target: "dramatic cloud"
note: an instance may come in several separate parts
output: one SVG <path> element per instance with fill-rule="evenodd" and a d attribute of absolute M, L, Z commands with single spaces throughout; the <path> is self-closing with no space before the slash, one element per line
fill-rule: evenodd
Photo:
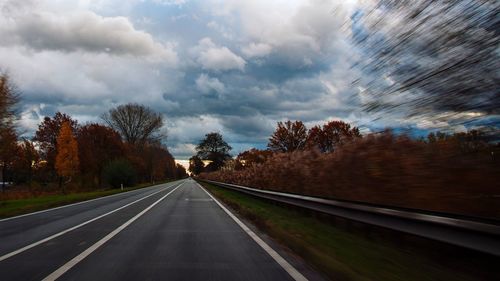
<path fill-rule="evenodd" d="M 43 118 L 61 110 L 82 122 L 99 121 L 99 116 L 110 108 L 124 103 L 135 102 L 148 106 L 165 115 L 167 136 L 166 144 L 177 159 L 187 159 L 194 154 L 194 147 L 204 135 L 212 131 L 220 132 L 233 147 L 233 155 L 252 147 L 264 148 L 277 122 L 288 119 L 302 120 L 311 126 L 335 119 L 342 119 L 362 127 L 365 132 L 374 131 L 385 126 L 412 126 L 420 128 L 434 128 L 444 125 L 451 118 L 443 113 L 431 121 L 394 115 L 383 121 L 373 121 L 373 117 L 363 112 L 361 105 L 371 98 L 362 84 L 352 82 L 359 77 L 374 77 L 360 68 L 352 67 L 353 63 L 364 56 L 351 42 L 356 30 L 353 19 L 364 1 L 305 0 L 249 1 L 224 0 L 191 1 L 181 0 L 0 0 L 0 69 L 8 71 L 22 93 L 20 129 L 29 137 Z M 380 83 L 392 83 L 395 77 L 380 75 Z"/>
<path fill-rule="evenodd" d="M 28 12 L 14 12 L 13 15 L 4 13 L 0 25 L 0 44 L 5 45 L 19 45 L 39 51 L 45 50 L 71 52 L 80 51 L 121 55 L 126 54 L 137 56 L 154 56 L 171 64 L 177 61 L 176 53 L 170 47 L 154 41 L 152 36 L 145 32 L 136 30 L 128 19 L 124 17 L 103 17 L 88 11 L 76 11 L 66 14 L 60 14 L 44 11 L 32 11 Z"/>
<path fill-rule="evenodd" d="M 235 54 L 230 50 L 226 47 L 219 47 L 214 44 L 210 38 L 203 38 L 199 43 L 199 45 L 195 48 L 195 52 L 198 52 L 197 56 L 197 61 L 202 67 L 204 69 L 219 71 L 230 70 L 234 69 L 243 70 L 246 63 L 244 59 Z"/>

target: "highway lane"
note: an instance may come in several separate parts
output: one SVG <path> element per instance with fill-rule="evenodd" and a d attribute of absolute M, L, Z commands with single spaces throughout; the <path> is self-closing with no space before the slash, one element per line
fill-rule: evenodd
<path fill-rule="evenodd" d="M 141 201 L 28 250 L 0 262 L 0 275 L 2 280 L 39 280 L 49 276 L 48 280 L 58 277 L 62 280 L 293 280 L 289 273 L 293 268 L 286 270 L 257 243 L 192 180 L 185 180 L 179 187 L 172 185 L 165 187 L 159 192 Z"/>
<path fill-rule="evenodd" d="M 171 187 L 179 183 L 179 181 L 169 183 L 136 190 L 82 202 L 31 214 L 0 220 L 0 257 L 6 254 L 47 237 L 58 233 L 64 230 L 107 213 L 120 207 L 150 195 L 164 188 Z"/>
<path fill-rule="evenodd" d="M 128 206 L 119 210 L 74 230 L 57 237 L 6 259 L 0 261 L 0 272 L 1 280 L 40 280 L 78 254 L 90 245 L 94 243 L 132 217 L 172 190 L 181 183 L 158 186 L 158 189 L 149 196 L 147 195 L 140 198 L 146 198 L 129 206 L 130 202 L 122 206 Z M 20 237 L 24 236 L 21 232 Z M 102 215 L 98 213 L 95 215 Z"/>

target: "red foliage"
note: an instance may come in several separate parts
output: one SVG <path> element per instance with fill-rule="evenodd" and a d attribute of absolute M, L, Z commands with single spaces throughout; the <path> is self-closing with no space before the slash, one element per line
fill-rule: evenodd
<path fill-rule="evenodd" d="M 137 145 L 125 144 L 126 150 L 125 154 L 127 158 L 133 165 L 139 177 L 140 181 L 154 182 L 159 180 L 163 180 L 169 178 L 171 179 L 176 178 L 177 170 L 175 160 L 166 147 L 158 143 L 147 143 L 143 145 Z"/>
<path fill-rule="evenodd" d="M 53 118 L 45 117 L 43 122 L 39 125 L 38 129 L 35 133 L 34 141 L 38 142 L 40 146 L 41 154 L 42 158 L 47 161 L 47 167 L 49 171 L 53 173 L 55 170 L 55 163 L 57 142 L 57 138 L 62 125 L 65 122 L 69 122 L 72 131 L 76 133 L 78 125 L 77 121 L 72 119 L 70 116 L 63 113 L 57 112 Z"/>
<path fill-rule="evenodd" d="M 102 173 L 105 166 L 112 160 L 122 157 L 124 150 L 122 142 L 119 134 L 111 128 L 109 127 L 94 123 L 93 123 L 82 126 L 78 131 L 77 136 L 80 164 L 80 171 L 85 177 L 89 177 L 91 182 L 92 182 L 97 186 L 102 186 Z"/>
<path fill-rule="evenodd" d="M 289 120 L 285 122 L 278 122 L 278 127 L 269 140 L 268 147 L 271 150 L 277 152 L 290 152 L 304 149 L 306 143 L 307 135 L 307 130 L 305 126 L 302 121 L 298 121 L 292 122 Z"/>
<path fill-rule="evenodd" d="M 240 153 L 236 158 L 236 169 L 241 169 L 257 164 L 261 164 L 267 161 L 273 154 L 273 152 L 269 150 L 259 150 L 254 148 L 247 151 Z"/>
<path fill-rule="evenodd" d="M 325 154 L 315 150 L 298 151 L 291 153 L 276 153 L 265 162 L 239 171 L 229 171 L 201 174 L 203 178 L 261 188 L 321 197 L 368 202 L 377 204 L 490 217 L 500 218 L 500 177 L 498 160 L 491 156 L 500 153 L 500 147 L 485 144 L 459 135 L 433 142 L 416 141 L 404 136 L 395 136 L 388 132 L 377 135 L 370 135 L 346 144 L 333 152 Z"/>
<path fill-rule="evenodd" d="M 353 139 L 361 137 L 361 135 L 358 128 L 356 127 L 351 128 L 350 124 L 346 123 L 342 121 L 331 121 L 325 124 L 324 124 L 322 128 L 319 126 L 315 126 L 309 130 L 307 140 L 306 146 L 309 148 L 314 148 L 318 149 L 323 152 L 333 152 L 336 148 L 353 140 Z"/>

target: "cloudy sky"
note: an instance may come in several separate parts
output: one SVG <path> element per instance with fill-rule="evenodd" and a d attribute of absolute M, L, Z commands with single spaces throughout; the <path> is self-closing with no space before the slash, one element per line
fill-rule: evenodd
<path fill-rule="evenodd" d="M 351 42 L 351 19 L 357 5 L 356 1 L 260 0 L 245 1 L 219 0 L 192 1 L 186 0 L 0 0 L 0 69 L 8 72 L 22 93 L 21 116 L 20 124 L 27 135 L 32 134 L 43 117 L 52 115 L 58 111 L 68 113 L 81 123 L 98 121 L 101 114 L 120 104 L 134 102 L 149 106 L 165 115 L 169 149 L 178 159 L 186 159 L 194 154 L 194 146 L 207 132 L 219 131 L 234 148 L 233 154 L 252 147 L 264 148 L 278 120 L 304 120 L 308 126 L 339 118 L 370 130 L 378 126 L 392 125 L 408 122 L 392 118 L 379 125 L 368 115 L 360 110 L 359 104 L 362 100 L 361 89 L 351 86 L 352 79 L 361 73 L 350 67 L 357 52 Z"/>

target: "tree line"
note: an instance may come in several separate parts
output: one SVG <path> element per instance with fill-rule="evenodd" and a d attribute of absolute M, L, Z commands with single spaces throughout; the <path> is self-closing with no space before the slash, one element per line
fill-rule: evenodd
<path fill-rule="evenodd" d="M 45 117 L 38 127 L 32 139 L 18 136 L 15 125 L 16 113 L 16 105 L 19 101 L 19 93 L 4 73 L 0 78 L 0 160 L 3 191 L 7 184 L 42 189 L 61 188 L 63 192 L 65 187 L 85 189 L 94 188 L 130 186 L 140 182 L 154 182 L 169 179 L 183 178 L 187 176 L 185 169 L 175 161 L 165 145 L 161 141 L 165 135 L 161 132 L 164 122 L 162 115 L 143 105 L 133 103 L 117 106 L 101 116 L 103 122 L 82 124 L 65 113 L 58 112 L 52 117 Z"/>
<path fill-rule="evenodd" d="M 276 129 L 269 139 L 266 150 L 252 148 L 239 154 L 234 159 L 229 157 L 216 171 L 200 163 L 196 171 L 193 160 L 190 171 L 206 179 L 277 191 L 327 198 L 366 202 L 375 204 L 497 218 L 500 217 L 500 201 L 498 197 L 500 177 L 498 156 L 500 152 L 500 144 L 489 139 L 490 135 L 480 130 L 448 134 L 440 132 L 432 133 L 425 137 L 413 138 L 403 134 L 395 134 L 390 129 L 380 132 L 361 135 L 359 129 L 341 121 L 332 121 L 309 129 L 300 121 L 278 122 Z M 210 160 L 200 150 L 196 156 L 201 160 Z"/>
<path fill-rule="evenodd" d="M 349 124 L 340 120 L 327 122 L 321 126 L 317 125 L 308 130 L 302 121 L 288 121 L 282 122 L 278 122 L 276 129 L 269 139 L 267 146 L 267 150 L 252 149 L 241 153 L 233 160 L 229 153 L 232 148 L 228 143 L 224 141 L 221 133 L 213 132 L 205 135 L 204 139 L 200 141 L 196 148 L 197 154 L 190 158 L 190 164 L 189 169 L 191 173 L 197 175 L 203 172 L 212 172 L 223 169 L 233 169 L 240 170 L 247 165 L 254 163 L 262 163 L 274 153 L 284 153 L 305 150 L 315 149 L 325 153 L 333 152 L 338 147 L 353 140 L 361 137 L 359 128 L 353 127 Z"/>

